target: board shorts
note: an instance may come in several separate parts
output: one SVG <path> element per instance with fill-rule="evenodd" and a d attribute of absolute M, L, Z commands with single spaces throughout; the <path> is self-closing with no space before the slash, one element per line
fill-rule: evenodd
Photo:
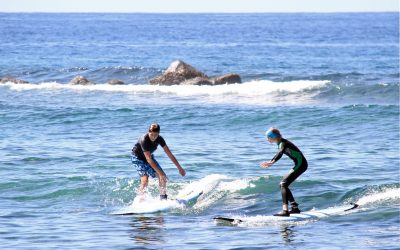
<path fill-rule="evenodd" d="M 156 171 L 151 167 L 149 163 L 138 158 L 134 155 L 132 155 L 131 158 L 131 160 L 138 173 L 140 177 L 146 176 L 150 176 L 154 178 L 156 177 Z M 158 167 L 162 170 L 161 166 L 159 164 L 152 155 L 153 162 L 154 161 Z"/>

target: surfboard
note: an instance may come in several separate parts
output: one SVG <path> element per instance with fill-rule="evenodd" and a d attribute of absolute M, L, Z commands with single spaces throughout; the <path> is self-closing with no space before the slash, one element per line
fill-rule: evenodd
<path fill-rule="evenodd" d="M 335 215 L 339 215 L 344 213 L 356 209 L 360 205 L 354 204 L 347 205 L 338 207 L 334 207 L 321 210 L 312 210 L 298 214 L 292 214 L 287 217 L 275 216 L 271 215 L 263 216 L 261 215 L 249 217 L 244 216 L 232 217 L 227 217 L 219 216 L 212 218 L 218 222 L 227 222 L 237 224 L 247 222 L 259 221 L 268 223 L 269 222 L 289 221 L 303 221 L 317 219 Z"/>
<path fill-rule="evenodd" d="M 193 192 L 189 194 L 182 197 L 178 197 L 177 199 L 163 200 L 154 199 L 146 200 L 142 202 L 134 202 L 129 206 L 121 209 L 111 214 L 114 215 L 122 215 L 145 214 L 149 214 L 163 212 L 176 208 L 182 208 L 193 205 L 203 193 L 202 191 L 200 192 Z"/>

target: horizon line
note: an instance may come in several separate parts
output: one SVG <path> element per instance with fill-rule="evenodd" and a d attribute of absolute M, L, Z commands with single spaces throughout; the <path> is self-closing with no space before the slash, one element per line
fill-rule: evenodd
<path fill-rule="evenodd" d="M 279 11 L 259 12 L 234 12 L 236 11 L 228 12 L 230 11 L 224 12 L 217 11 L 203 12 L 190 12 L 192 11 L 184 12 L 148 12 L 144 11 L 130 12 L 116 11 L 112 12 L 94 11 L 0 11 L 1 14 L 16 14 L 20 13 L 25 14 L 48 14 L 46 13 L 53 14 L 92 14 L 90 13 L 97 14 L 294 14 L 298 13 L 311 14 L 330 14 L 363 13 L 399 13 L 400 17 L 400 11 L 395 11 L 391 10 L 385 11 L 378 10 L 380 11 L 291 11 L 283 12 Z"/>

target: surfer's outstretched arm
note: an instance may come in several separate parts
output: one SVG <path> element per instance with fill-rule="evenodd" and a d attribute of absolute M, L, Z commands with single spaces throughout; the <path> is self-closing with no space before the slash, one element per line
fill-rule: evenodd
<path fill-rule="evenodd" d="M 178 170 L 181 175 L 181 176 L 185 176 L 186 175 L 186 171 L 182 168 L 180 164 L 176 158 L 172 153 L 167 145 L 166 144 L 163 148 L 165 152 L 172 162 L 174 163 Z"/>
<path fill-rule="evenodd" d="M 285 143 L 281 140 L 282 138 L 280 134 L 279 130 L 271 130 L 271 129 L 266 133 L 267 137 L 267 140 L 271 143 L 277 143 L 278 145 L 278 151 L 273 158 L 269 161 L 262 162 L 260 165 L 262 168 L 266 168 L 270 167 L 275 163 L 280 160 L 284 153 L 285 149 Z"/>
<path fill-rule="evenodd" d="M 281 159 L 281 158 L 284 153 L 284 144 L 282 143 L 281 142 L 279 146 L 279 150 L 276 154 L 270 161 L 263 162 L 259 165 L 262 166 L 260 167 L 267 168 L 271 166 L 275 163 L 280 159 Z"/>

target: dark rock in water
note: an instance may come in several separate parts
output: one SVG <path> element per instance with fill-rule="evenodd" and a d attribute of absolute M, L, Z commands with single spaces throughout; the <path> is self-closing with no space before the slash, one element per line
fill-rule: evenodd
<path fill-rule="evenodd" d="M 201 77 L 196 77 L 183 81 L 185 82 L 179 83 L 182 85 L 213 85 L 213 83 L 209 78 Z"/>
<path fill-rule="evenodd" d="M 238 83 L 242 83 L 241 78 L 238 74 L 227 74 L 222 76 L 216 77 L 215 77 L 211 79 L 214 85 L 229 84 Z"/>
<path fill-rule="evenodd" d="M 184 77 L 187 79 L 193 78 L 196 77 L 207 77 L 205 74 L 197 70 L 192 66 L 180 60 L 178 60 L 171 63 L 171 64 L 168 68 L 165 73 L 167 74 L 169 73 L 173 73 Z"/>
<path fill-rule="evenodd" d="M 155 77 L 149 81 L 149 84 L 154 85 L 176 85 L 186 80 L 184 77 L 171 74 L 163 74 L 163 75 Z"/>
<path fill-rule="evenodd" d="M 111 79 L 113 80 L 109 80 L 107 83 L 107 84 L 114 85 L 124 85 L 125 83 L 123 81 L 115 79 Z"/>
<path fill-rule="evenodd" d="M 174 85 L 178 84 L 187 85 L 218 85 L 225 84 L 240 83 L 242 82 L 240 76 L 237 74 L 229 74 L 221 76 L 215 77 L 211 79 L 205 74 L 197 70 L 190 65 L 180 60 L 178 60 L 173 62 L 163 74 L 156 77 L 150 80 L 149 83 L 155 85 Z"/>
<path fill-rule="evenodd" d="M 75 85 L 94 85 L 95 83 L 90 81 L 86 78 L 83 76 L 77 76 L 73 78 L 70 82 L 70 84 Z"/>
<path fill-rule="evenodd" d="M 157 84 L 162 85 L 170 85 L 179 84 L 189 79 L 195 78 L 197 77 L 208 78 L 207 75 L 195 69 L 195 68 L 188 64 L 180 60 L 178 60 L 173 62 L 163 74 L 154 78 L 149 81 L 150 84 L 157 85 Z"/>
<path fill-rule="evenodd" d="M 2 84 L 9 82 L 16 84 L 26 84 L 30 82 L 28 82 L 23 80 L 10 77 L 5 77 L 0 79 L 0 83 L 4 83 Z"/>

